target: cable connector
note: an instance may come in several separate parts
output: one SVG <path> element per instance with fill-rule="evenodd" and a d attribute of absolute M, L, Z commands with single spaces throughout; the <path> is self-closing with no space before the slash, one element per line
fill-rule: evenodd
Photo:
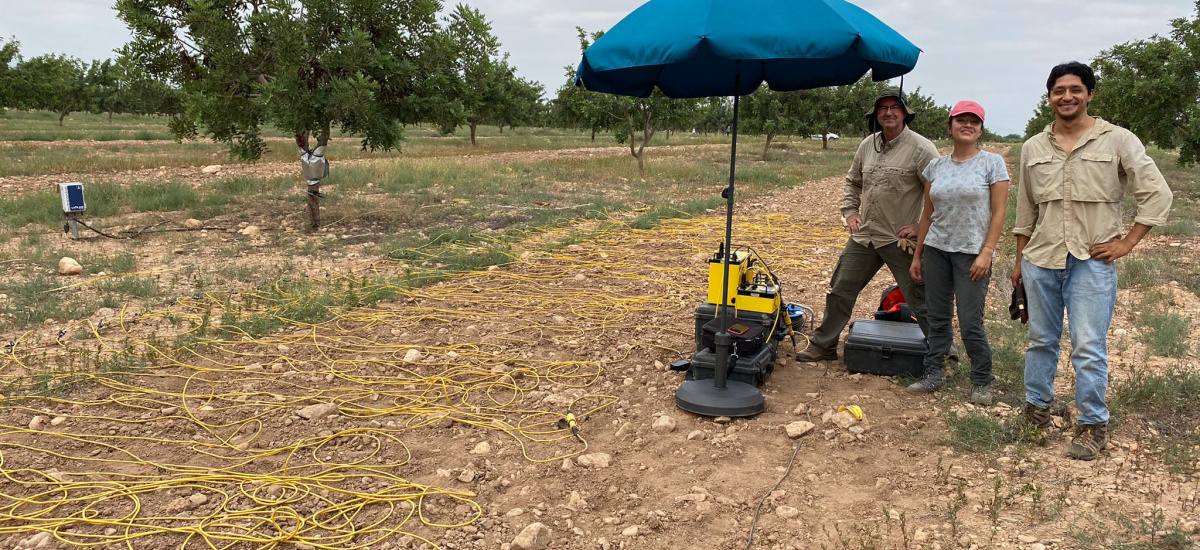
<path fill-rule="evenodd" d="M 558 420 L 557 425 L 557 429 L 570 429 L 571 433 L 578 436 L 579 430 L 578 421 L 575 415 L 569 410 L 564 417 Z"/>

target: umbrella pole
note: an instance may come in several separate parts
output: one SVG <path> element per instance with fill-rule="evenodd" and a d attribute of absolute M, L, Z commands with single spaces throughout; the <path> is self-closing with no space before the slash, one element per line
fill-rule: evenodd
<path fill-rule="evenodd" d="M 684 382 L 676 392 L 676 405 L 686 411 L 701 415 L 714 416 L 743 417 L 757 415 L 765 410 L 765 399 L 754 385 L 735 380 L 727 381 L 732 338 L 728 332 L 729 320 L 728 292 L 729 286 L 729 263 L 733 253 L 731 243 L 734 200 L 734 185 L 738 120 L 740 72 L 740 60 L 736 69 L 729 186 L 721 193 L 727 200 L 727 215 L 723 258 L 722 301 L 720 305 L 721 328 L 714 337 L 715 359 L 713 381 L 703 380 L 691 380 Z"/>
<path fill-rule="evenodd" d="M 729 366 L 730 348 L 732 339 L 727 330 L 730 325 L 728 300 L 729 265 L 733 255 L 732 240 L 732 225 L 734 206 L 736 159 L 739 113 L 740 61 L 737 61 L 733 114 L 730 171 L 728 187 L 722 193 L 727 201 L 727 211 L 725 233 L 725 253 L 723 257 L 723 269 L 721 315 L 720 331 L 713 337 L 716 356 L 716 362 L 714 366 L 714 386 L 719 389 L 726 389 Z"/>

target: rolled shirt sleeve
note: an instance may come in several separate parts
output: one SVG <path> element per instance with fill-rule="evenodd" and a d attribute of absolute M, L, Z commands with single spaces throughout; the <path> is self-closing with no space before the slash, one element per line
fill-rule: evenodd
<path fill-rule="evenodd" d="M 1134 221 L 1150 227 L 1165 225 L 1173 198 L 1172 193 L 1156 165 L 1146 152 L 1144 145 L 1132 132 L 1123 132 L 1124 136 L 1120 150 L 1120 160 L 1128 185 L 1137 205 Z"/>
<path fill-rule="evenodd" d="M 855 155 L 851 166 L 846 175 L 846 182 L 844 186 L 844 196 L 841 211 L 843 219 L 859 213 L 863 184 L 863 174 L 862 170 L 864 153 L 863 148 L 870 145 L 864 140 L 859 146 L 858 150 Z"/>

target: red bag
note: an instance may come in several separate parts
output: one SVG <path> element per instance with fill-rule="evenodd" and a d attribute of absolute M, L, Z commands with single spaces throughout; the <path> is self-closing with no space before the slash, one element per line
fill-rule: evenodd
<path fill-rule="evenodd" d="M 876 320 L 882 320 L 917 323 L 915 316 L 908 305 L 898 285 L 892 285 L 883 291 L 878 309 L 874 316 Z"/>

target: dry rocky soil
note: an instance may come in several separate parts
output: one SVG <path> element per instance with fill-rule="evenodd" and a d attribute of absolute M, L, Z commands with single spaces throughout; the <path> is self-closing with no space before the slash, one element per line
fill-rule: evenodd
<path fill-rule="evenodd" d="M 713 211 L 692 219 L 669 221 L 652 230 L 595 230 L 583 225 L 533 235 L 513 263 L 400 293 L 375 307 L 344 310 L 332 321 L 206 343 L 197 327 L 213 328 L 226 311 L 253 311 L 254 284 L 204 291 L 157 309 L 134 303 L 3 337 L 16 343 L 3 357 L 5 382 L 93 352 L 98 359 L 133 350 L 143 362 L 120 377 L 74 383 L 51 380 L 41 398 L 12 400 L 0 416 L 0 540 L 3 548 L 370 548 L 605 549 L 743 548 L 784 549 L 1056 549 L 1109 547 L 1124 543 L 1183 548 L 1200 540 L 1197 474 L 1172 473 L 1156 453 L 1148 427 L 1135 423 L 1121 424 L 1100 460 L 1079 463 L 1063 456 L 1071 435 L 1059 417 L 1045 444 L 1012 444 L 987 452 L 963 452 L 951 446 L 947 415 L 986 415 L 1007 424 L 1017 412 L 1007 404 L 979 408 L 966 404 L 963 385 L 934 396 L 911 396 L 895 378 L 848 373 L 841 360 L 802 365 L 792 358 L 804 340 L 782 342 L 771 378 L 761 387 L 767 410 L 753 418 L 704 418 L 677 409 L 673 397 L 684 377 L 668 366 L 694 352 L 694 310 L 705 299 L 708 258 L 721 238 L 725 212 Z M 842 183 L 832 177 L 738 206 L 734 240 L 754 247 L 782 281 L 786 300 L 820 308 L 845 235 L 837 213 Z M 415 268 L 345 250 L 344 255 L 295 257 L 292 240 L 337 241 L 340 232 L 275 231 L 304 213 L 255 220 L 261 235 L 200 231 L 158 234 L 137 249 L 139 272 L 172 273 L 189 264 L 210 271 L 230 262 L 263 267 L 289 261 L 316 281 L 347 289 L 362 275 L 396 275 Z M 1123 290 L 1112 340 L 1114 380 L 1140 369 L 1166 368 L 1172 361 L 1147 356 L 1129 319 L 1132 291 Z M 123 243 L 96 239 L 60 243 L 82 257 L 118 253 Z M 860 299 L 855 317 L 868 317 L 890 277 L 884 269 Z M 1200 300 L 1173 286 L 1177 308 L 1199 328 Z M 1009 287 L 999 274 L 992 279 L 992 316 L 1000 320 Z M 1153 237 L 1142 245 L 1193 253 L 1196 243 Z M 46 183 L 35 177 L 0 180 L 7 193 Z M 191 330 L 198 334 L 191 347 L 171 353 L 164 343 Z M 1060 373 L 1058 394 L 1069 401 L 1074 380 L 1068 366 Z M 833 414 L 850 403 L 862 408 L 862 421 Z M 577 437 L 558 423 L 570 410 L 578 420 Z M 503 159 L 536 160 L 538 153 L 504 153 Z M 249 254 L 222 252 L 250 242 Z M 275 174 L 293 166 L 254 168 Z M 157 170 L 127 176 L 144 180 Z"/>

